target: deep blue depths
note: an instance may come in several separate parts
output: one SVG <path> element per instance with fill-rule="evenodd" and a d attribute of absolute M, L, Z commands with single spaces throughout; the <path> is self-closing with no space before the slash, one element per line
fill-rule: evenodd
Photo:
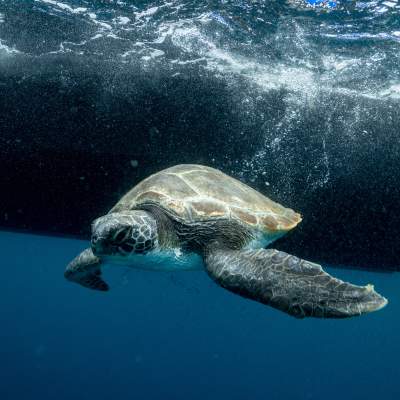
<path fill-rule="evenodd" d="M 380 312 L 349 320 L 296 320 L 272 309 L 240 298 L 219 288 L 203 272 L 159 273 L 114 268 L 106 272 L 113 289 L 107 294 L 89 291 L 64 280 L 63 271 L 66 263 L 86 246 L 85 242 L 63 239 L 0 232 L 0 246 L 2 253 L 2 278 L 0 282 L 0 400 L 42 399 L 246 399 L 398 399 L 400 395 L 399 368 L 400 345 L 398 339 L 400 303 L 399 289 L 400 275 L 330 269 L 331 273 L 358 283 L 372 282 L 391 302 Z"/>

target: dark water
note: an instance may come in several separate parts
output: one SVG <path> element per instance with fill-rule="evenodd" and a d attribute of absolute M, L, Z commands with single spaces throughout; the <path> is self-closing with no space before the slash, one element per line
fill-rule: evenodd
<path fill-rule="evenodd" d="M 400 275 L 330 269 L 331 273 L 358 283 L 374 282 L 379 291 L 389 298 L 390 304 L 380 312 L 348 320 L 297 320 L 270 308 L 240 298 L 216 286 L 203 272 L 157 273 L 136 270 L 108 269 L 106 277 L 113 287 L 109 293 L 95 293 L 63 280 L 64 265 L 78 252 L 87 246 L 86 242 L 18 234 L 0 233 L 3 272 L 0 287 L 0 347 L 1 361 L 0 398 L 5 400 L 48 399 L 220 399 L 376 399 L 398 399 L 400 395 L 399 376 L 400 345 L 398 340 L 400 300 L 399 293 Z"/>
<path fill-rule="evenodd" d="M 367 1 L 315 2 L 313 7 L 302 1 L 96 1 L 10 0 L 0 2 L 0 169 L 7 172 L 0 175 L 0 188 L 6 188 L 8 195 L 0 197 L 0 226 L 7 228 L 17 228 L 87 237 L 90 221 L 109 210 L 122 194 L 149 174 L 178 163 L 201 163 L 217 167 L 303 214 L 305 222 L 281 244 L 288 251 L 323 262 L 393 270 L 398 270 L 400 212 L 399 169 L 400 150 L 399 5 L 396 1 Z"/>
<path fill-rule="evenodd" d="M 217 167 L 303 214 L 302 225 L 276 246 L 309 259 L 335 265 L 330 273 L 359 284 L 374 283 L 377 290 L 389 299 L 389 306 L 377 313 L 344 321 L 296 320 L 274 310 L 233 295 L 216 286 L 203 272 L 163 273 L 116 269 L 106 271 L 113 290 L 106 294 L 93 293 L 63 280 L 64 266 L 88 243 L 78 240 L 0 232 L 2 276 L 0 283 L 0 400 L 51 399 L 344 399 L 400 399 L 399 330 L 400 299 L 398 273 L 373 273 L 364 269 L 399 271 L 400 225 L 400 4 L 397 0 L 355 1 L 234 1 L 0 0 L 0 227 L 87 238 L 91 220 L 107 212 L 124 192 L 151 173 L 178 163 L 201 163 Z"/>

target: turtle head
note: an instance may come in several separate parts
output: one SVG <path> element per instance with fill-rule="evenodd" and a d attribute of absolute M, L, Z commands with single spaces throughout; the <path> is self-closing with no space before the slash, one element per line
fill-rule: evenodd
<path fill-rule="evenodd" d="M 125 258 L 135 254 L 143 254 L 153 249 L 157 244 L 157 225 L 155 219 L 147 212 L 138 210 L 128 211 L 110 213 L 95 220 L 92 224 L 91 246 L 94 254 L 99 257 L 106 256 L 119 256 Z"/>

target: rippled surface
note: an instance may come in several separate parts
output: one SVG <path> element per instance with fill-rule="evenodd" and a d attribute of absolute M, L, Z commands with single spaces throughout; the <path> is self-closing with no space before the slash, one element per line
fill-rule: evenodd
<path fill-rule="evenodd" d="M 286 101 L 289 106 L 283 118 L 273 127 L 274 138 L 269 131 L 264 132 L 266 143 L 241 165 L 243 171 L 249 163 L 255 168 L 264 151 L 279 151 L 279 143 L 285 139 L 285 129 L 290 129 L 306 103 L 308 108 L 313 102 L 324 101 L 322 96 L 334 93 L 340 96 L 354 96 L 380 100 L 400 98 L 400 51 L 400 4 L 396 1 L 375 1 L 363 2 L 345 1 L 334 3 L 294 1 L 290 2 L 268 1 L 205 1 L 201 2 L 183 1 L 73 1 L 37 0 L 24 2 L 10 1 L 0 3 L 0 51 L 3 57 L 48 57 L 64 54 L 73 54 L 82 58 L 86 57 L 162 71 L 176 77 L 192 68 L 197 74 L 212 73 L 235 85 L 238 79 L 248 81 L 249 93 L 282 90 L 287 91 Z M 258 96 L 244 96 L 242 100 L 244 112 L 252 113 Z M 330 178 L 326 170 L 321 182 Z M 326 159 L 322 156 L 319 162 L 326 163 Z"/>
<path fill-rule="evenodd" d="M 308 85 L 316 88 L 328 82 L 336 86 L 350 86 L 368 96 L 385 96 L 398 94 L 398 71 L 393 70 L 392 82 L 387 83 L 382 87 L 377 87 L 380 79 L 388 79 L 379 71 L 385 64 L 385 71 L 390 63 L 394 66 L 398 64 L 398 44 L 400 40 L 400 6 L 396 1 L 342 2 L 331 8 L 325 3 L 253 1 L 207 1 L 194 3 L 190 1 L 144 1 L 140 2 L 116 1 L 79 1 L 61 2 L 53 0 L 35 0 L 22 3 L 15 1 L 3 1 L 0 34 L 3 53 L 14 54 L 20 53 L 34 57 L 52 54 L 69 53 L 115 60 L 126 63 L 139 61 L 150 67 L 158 63 L 179 73 L 179 66 L 188 63 L 226 75 L 239 74 L 265 88 L 281 86 L 296 90 Z"/>

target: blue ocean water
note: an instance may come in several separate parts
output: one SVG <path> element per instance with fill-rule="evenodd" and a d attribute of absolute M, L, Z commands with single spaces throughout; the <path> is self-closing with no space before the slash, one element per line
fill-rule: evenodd
<path fill-rule="evenodd" d="M 66 264 L 81 250 L 87 246 L 86 242 L 60 238 L 0 232 L 0 246 L 2 253 L 2 278 L 0 282 L 0 398 L 5 400 L 56 399 L 272 399 L 323 399 L 327 400 L 398 399 L 400 395 L 400 345 L 398 340 L 400 303 L 399 289 L 400 275 L 331 269 L 330 273 L 357 283 L 373 282 L 378 290 L 389 299 L 389 306 L 378 312 L 349 320 L 297 320 L 270 308 L 241 298 L 218 287 L 202 272 L 160 273 L 109 267 L 105 274 L 113 289 L 106 294 L 87 290 L 64 280 L 63 273 Z"/>

